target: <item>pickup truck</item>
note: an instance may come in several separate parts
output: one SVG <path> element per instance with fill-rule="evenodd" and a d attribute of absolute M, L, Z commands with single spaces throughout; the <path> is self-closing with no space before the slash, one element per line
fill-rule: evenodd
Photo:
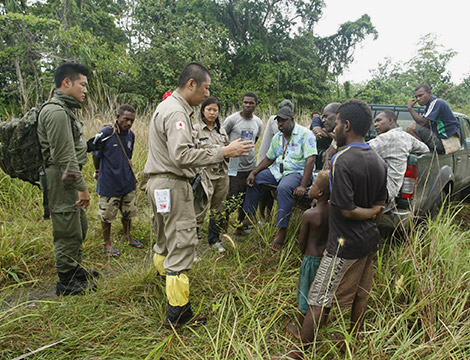
<path fill-rule="evenodd" d="M 395 200 L 395 206 L 389 210 L 386 206 L 379 227 L 383 229 L 408 229 L 413 222 L 411 220 L 428 216 L 432 218 L 436 217 L 445 201 L 451 197 L 459 197 L 463 201 L 470 193 L 470 120 L 466 115 L 454 112 L 454 116 L 458 119 L 461 125 L 460 129 L 461 149 L 452 154 L 438 155 L 434 153 L 416 154 L 409 154 L 404 181 L 399 195 Z M 396 114 L 398 125 L 405 129 L 413 120 L 406 106 L 382 105 L 370 104 L 374 119 L 379 112 L 386 110 L 391 110 Z M 304 210 L 310 207 L 311 201 L 308 197 L 308 188 L 306 194 L 303 198 L 295 198 L 294 206 Z M 373 123 L 366 137 L 367 141 L 377 136 Z M 424 107 L 413 107 L 419 115 L 424 115 Z M 277 186 L 264 186 L 274 192 Z"/>
<path fill-rule="evenodd" d="M 438 155 L 434 153 L 419 154 L 410 154 L 408 161 L 404 182 L 399 195 L 395 200 L 396 207 L 384 212 L 380 226 L 384 228 L 395 229 L 399 227 L 409 228 L 411 218 L 423 217 L 427 215 L 434 217 L 438 214 L 442 205 L 448 198 L 457 196 L 463 199 L 467 196 L 470 188 L 470 120 L 466 115 L 453 112 L 461 125 L 460 131 L 461 149 L 452 154 Z M 374 116 L 386 109 L 394 111 L 397 117 L 398 124 L 405 129 L 413 120 L 406 106 L 378 105 L 370 105 Z M 367 140 L 376 136 L 375 130 L 372 126 L 366 139 Z M 419 114 L 424 114 L 424 107 L 414 107 Z"/>

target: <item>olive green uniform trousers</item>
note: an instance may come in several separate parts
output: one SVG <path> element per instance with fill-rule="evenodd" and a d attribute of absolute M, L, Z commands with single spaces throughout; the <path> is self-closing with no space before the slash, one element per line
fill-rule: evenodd
<path fill-rule="evenodd" d="M 62 180 L 62 172 L 56 167 L 52 165 L 45 169 L 46 174 L 47 190 L 52 221 L 53 231 L 53 238 L 55 265 L 58 273 L 65 273 L 73 270 L 80 264 L 82 257 L 81 246 L 86 236 L 88 225 L 86 213 L 84 208 L 75 204 L 78 199 L 78 194 L 73 184 L 69 185 L 65 185 Z"/>

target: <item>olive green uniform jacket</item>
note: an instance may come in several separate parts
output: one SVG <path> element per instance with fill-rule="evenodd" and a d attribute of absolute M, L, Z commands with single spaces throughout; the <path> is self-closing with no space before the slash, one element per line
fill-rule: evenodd
<path fill-rule="evenodd" d="M 75 269 L 81 261 L 81 245 L 86 235 L 88 224 L 84 208 L 74 204 L 78 199 L 78 191 L 83 191 L 87 189 L 86 184 L 81 173 L 81 167 L 87 162 L 86 147 L 86 142 L 84 138 L 82 124 L 72 110 L 81 106 L 76 99 L 60 91 L 56 91 L 51 103 L 44 106 L 40 112 L 38 124 L 38 136 L 45 165 L 47 192 L 52 221 L 55 262 L 58 273 L 64 273 Z M 62 174 L 68 174 L 70 180 L 66 184 L 62 179 Z"/>

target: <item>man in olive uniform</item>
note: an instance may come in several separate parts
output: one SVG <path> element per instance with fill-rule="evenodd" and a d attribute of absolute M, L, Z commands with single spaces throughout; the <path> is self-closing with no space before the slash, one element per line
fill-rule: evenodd
<path fill-rule="evenodd" d="M 84 139 L 82 125 L 72 110 L 80 107 L 86 97 L 88 69 L 79 63 L 63 63 L 55 70 L 54 81 L 57 89 L 53 97 L 41 110 L 38 123 L 38 135 L 46 168 L 45 172 L 46 176 L 47 192 L 52 220 L 55 264 L 59 279 L 56 289 L 57 295 L 71 295 L 82 294 L 88 289 L 94 289 L 95 285 L 86 281 L 91 277 L 97 274 L 85 270 L 80 265 L 82 255 L 81 246 L 86 234 L 88 225 L 85 209 L 90 204 L 90 195 L 80 170 L 87 160 L 87 144 Z"/>
<path fill-rule="evenodd" d="M 177 89 L 164 101 L 159 104 L 151 119 L 149 134 L 149 151 L 144 170 L 149 176 L 146 190 L 154 212 L 154 226 L 157 233 L 157 241 L 154 247 L 154 263 L 160 275 L 166 276 L 166 293 L 168 301 L 168 310 L 164 324 L 167 328 L 204 323 L 207 319 L 202 314 L 194 316 L 189 300 L 189 279 L 186 272 L 192 268 L 197 241 L 196 228 L 196 217 L 193 204 L 193 193 L 191 182 L 195 176 L 197 168 L 221 162 L 227 157 L 245 156 L 253 147 L 252 142 L 237 140 L 224 147 L 198 148 L 191 119 L 193 112 L 192 106 L 197 106 L 209 95 L 210 73 L 204 66 L 193 62 L 185 67 L 180 75 Z"/>

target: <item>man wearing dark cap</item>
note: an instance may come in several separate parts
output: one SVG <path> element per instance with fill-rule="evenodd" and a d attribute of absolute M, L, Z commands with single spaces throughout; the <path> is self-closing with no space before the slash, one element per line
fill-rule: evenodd
<path fill-rule="evenodd" d="M 260 147 L 259 146 L 257 157 L 257 165 L 259 165 L 266 155 L 270 147 L 271 141 L 274 136 L 279 132 L 276 118 L 277 114 L 273 114 L 268 120 L 266 124 Z M 270 192 L 265 192 L 259 202 L 260 221 L 263 222 L 270 218 L 271 210 L 272 209 L 274 200 Z M 289 99 L 285 99 L 280 102 L 278 106 L 278 110 L 286 106 L 293 110 L 294 110 L 294 105 Z M 248 219 L 243 220 L 246 222 Z"/>
<path fill-rule="evenodd" d="M 288 107 L 282 107 L 278 112 L 276 117 L 279 131 L 273 138 L 266 156 L 256 168 L 248 175 L 247 182 L 248 186 L 243 208 L 246 213 L 254 215 L 262 192 L 260 185 L 265 184 L 277 185 L 276 195 L 278 201 L 277 222 L 278 231 L 270 246 L 273 250 L 278 250 L 283 246 L 294 200 L 292 195 L 301 196 L 305 194 L 307 186 L 311 180 L 317 151 L 316 146 L 316 140 L 314 134 L 306 128 L 295 123 L 293 110 Z"/>
<path fill-rule="evenodd" d="M 266 124 L 263 136 L 260 147 L 258 150 L 257 159 L 257 165 L 259 165 L 266 155 L 270 147 L 271 142 L 272 138 L 278 133 L 277 119 L 276 121 L 277 114 L 271 116 Z M 294 110 L 294 104 L 290 100 L 286 99 L 280 102 L 278 106 L 278 110 L 286 106 L 293 110 Z"/>

